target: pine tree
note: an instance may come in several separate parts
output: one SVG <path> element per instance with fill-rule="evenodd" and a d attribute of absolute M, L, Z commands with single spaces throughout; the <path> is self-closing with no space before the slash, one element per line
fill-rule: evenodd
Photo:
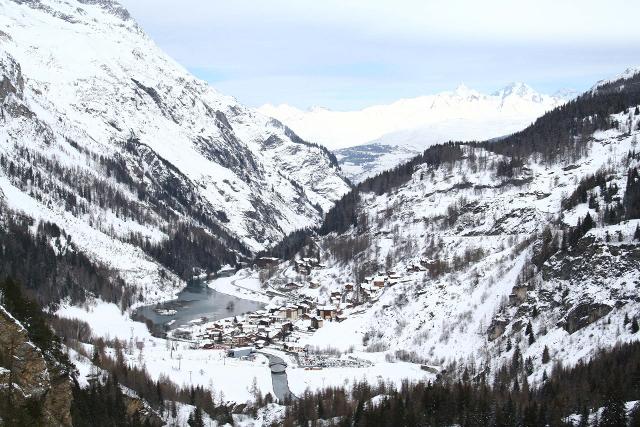
<path fill-rule="evenodd" d="M 156 383 L 156 397 L 158 401 L 161 411 L 164 411 L 164 399 L 162 391 L 160 382 L 158 380 Z"/>
<path fill-rule="evenodd" d="M 196 407 L 189 417 L 187 423 L 190 427 L 204 427 L 204 424 L 202 411 L 200 407 Z"/>
<path fill-rule="evenodd" d="M 625 406 L 618 392 L 610 392 L 607 398 L 598 427 L 615 427 L 626 426 L 626 417 Z"/>
<path fill-rule="evenodd" d="M 640 403 L 637 403 L 632 410 L 630 414 L 630 422 L 629 426 L 632 427 L 640 427 Z"/>
<path fill-rule="evenodd" d="M 584 405 L 581 412 L 580 418 L 580 422 L 578 426 L 579 427 L 589 427 L 589 411 L 588 406 Z"/>
<path fill-rule="evenodd" d="M 178 418 L 177 417 L 177 406 L 175 401 L 172 401 L 171 404 L 171 417 L 174 419 Z"/>
<path fill-rule="evenodd" d="M 512 357 L 511 364 L 511 374 L 514 375 L 518 373 L 522 367 L 522 355 L 520 349 L 518 345 L 516 345 L 515 348 L 514 353 Z"/>
<path fill-rule="evenodd" d="M 640 223 L 638 224 L 637 224 L 634 235 L 634 239 L 636 240 L 640 240 Z"/>
<path fill-rule="evenodd" d="M 595 227 L 595 223 L 592 218 L 590 214 L 591 213 L 587 213 L 583 222 L 582 223 L 582 227 L 583 235 L 585 234 L 591 229 Z"/>
<path fill-rule="evenodd" d="M 637 334 L 640 329 L 640 326 L 639 326 L 637 317 L 634 317 L 631 323 L 631 332 L 635 334 L 636 332 Z"/>
<path fill-rule="evenodd" d="M 542 362 L 543 364 L 547 364 L 550 360 L 550 356 L 548 347 L 545 345 L 542 355 Z"/>
<path fill-rule="evenodd" d="M 317 414 L 319 419 L 323 419 L 325 418 L 325 414 L 324 407 L 322 402 L 322 398 L 319 398 L 318 401 Z"/>
<path fill-rule="evenodd" d="M 194 417 L 194 426 L 192 427 L 204 427 L 203 413 L 200 407 L 196 407 Z"/>
<path fill-rule="evenodd" d="M 531 322 L 530 321 L 527 325 L 525 332 L 528 336 L 528 340 L 530 346 L 531 345 L 535 342 L 535 338 Z"/>
<path fill-rule="evenodd" d="M 362 400 L 359 400 L 355 413 L 353 417 L 353 424 L 351 424 L 355 426 L 359 425 L 359 423 L 362 417 L 364 409 L 364 404 Z"/>
<path fill-rule="evenodd" d="M 531 375 L 534 371 L 533 361 L 531 357 L 527 357 L 525 361 L 524 367 L 526 376 L 524 377 Z"/>

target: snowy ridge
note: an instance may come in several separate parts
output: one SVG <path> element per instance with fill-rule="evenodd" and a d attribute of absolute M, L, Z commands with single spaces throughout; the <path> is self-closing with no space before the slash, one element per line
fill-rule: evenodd
<path fill-rule="evenodd" d="M 623 72 L 611 78 L 598 81 L 590 90 L 592 93 L 602 86 L 616 82 L 620 80 L 628 79 L 639 73 L 640 73 L 640 66 L 636 66 L 634 67 L 629 67 Z"/>
<path fill-rule="evenodd" d="M 307 140 L 320 143 L 336 151 L 345 170 L 351 180 L 357 182 L 398 164 L 409 157 L 411 153 L 420 152 L 431 145 L 452 140 L 484 140 L 509 134 L 522 129 L 546 112 L 566 102 L 571 95 L 567 93 L 551 96 L 538 93 L 525 83 L 512 83 L 488 96 L 464 85 L 458 86 L 455 90 L 432 95 L 400 100 L 391 104 L 373 106 L 357 111 L 335 111 L 319 108 L 303 111 L 287 105 L 264 105 L 258 110 L 286 123 L 301 136 Z M 396 156 L 383 155 L 363 162 L 350 148 L 367 150 L 371 144 L 389 146 Z"/>
<path fill-rule="evenodd" d="M 402 99 L 387 105 L 376 105 L 357 111 L 334 111 L 322 108 L 316 108 L 305 111 L 286 105 L 273 106 L 267 103 L 258 110 L 286 123 L 302 137 L 310 141 L 320 143 L 334 150 L 368 143 L 394 132 L 431 126 L 454 119 L 462 119 L 479 122 L 487 120 L 506 121 L 505 127 L 502 132 L 490 136 L 498 136 L 518 130 L 546 112 L 567 101 L 564 98 L 540 94 L 524 83 L 513 83 L 488 96 L 463 85 L 458 86 L 455 90 L 409 99 Z M 470 135 L 465 139 L 483 139 L 482 134 L 476 137 Z M 425 148 L 428 141 L 420 145 Z"/>

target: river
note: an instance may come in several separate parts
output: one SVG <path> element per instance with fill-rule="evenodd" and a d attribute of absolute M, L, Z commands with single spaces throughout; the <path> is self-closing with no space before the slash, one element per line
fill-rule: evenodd
<path fill-rule="evenodd" d="M 289 399 L 292 399 L 296 397 L 290 390 L 288 383 L 288 379 L 286 371 L 287 366 L 284 360 L 281 358 L 272 354 L 264 352 L 259 352 L 268 358 L 271 372 L 272 382 L 273 389 L 277 399 L 282 403 Z"/>
<path fill-rule="evenodd" d="M 186 324 L 193 320 L 205 317 L 209 321 L 235 316 L 262 309 L 265 304 L 249 300 L 242 299 L 215 291 L 207 287 L 188 287 L 179 293 L 177 299 L 163 303 L 139 308 L 135 314 L 137 318 L 142 317 L 150 320 L 157 325 L 167 325 L 168 329 L 173 329 Z"/>

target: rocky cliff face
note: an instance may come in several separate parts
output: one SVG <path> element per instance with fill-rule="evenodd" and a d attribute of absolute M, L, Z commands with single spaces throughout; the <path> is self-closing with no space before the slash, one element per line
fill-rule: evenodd
<path fill-rule="evenodd" d="M 32 408 L 37 407 L 41 408 L 42 414 L 39 418 L 43 425 L 52 426 L 72 426 L 70 410 L 72 401 L 71 380 L 68 376 L 60 376 L 54 368 L 47 362 L 39 348 L 33 345 L 30 341 L 25 328 L 0 306 L 0 360 L 2 364 L 0 368 L 0 385 L 13 410 L 24 407 Z"/>

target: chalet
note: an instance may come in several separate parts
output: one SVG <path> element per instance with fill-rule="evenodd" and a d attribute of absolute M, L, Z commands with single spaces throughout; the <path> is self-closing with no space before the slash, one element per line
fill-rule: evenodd
<path fill-rule="evenodd" d="M 385 278 L 382 276 L 377 276 L 373 279 L 372 283 L 374 287 L 379 288 L 384 288 L 385 286 Z"/>
<path fill-rule="evenodd" d="M 270 315 L 268 319 L 270 324 L 278 324 L 283 322 L 285 318 L 285 316 L 284 314 L 280 315 L 280 312 L 275 314 Z"/>
<path fill-rule="evenodd" d="M 269 331 L 259 331 L 256 336 L 256 342 L 261 341 L 266 342 L 270 342 Z"/>
<path fill-rule="evenodd" d="M 293 291 L 297 290 L 303 286 L 299 284 L 294 282 L 290 282 L 283 286 L 283 288 L 287 291 Z"/>
<path fill-rule="evenodd" d="M 318 316 L 322 318 L 324 320 L 331 320 L 335 319 L 336 313 L 337 315 L 335 307 L 329 306 L 321 306 L 317 308 L 318 312 Z"/>
<path fill-rule="evenodd" d="M 278 337 L 281 333 L 281 329 L 270 327 L 271 328 L 266 328 L 258 330 L 256 337 L 258 339 L 262 339 L 266 341 L 269 341 Z"/>
<path fill-rule="evenodd" d="M 235 348 L 228 350 L 227 355 L 229 357 L 236 358 L 245 357 L 250 355 L 256 351 L 253 347 L 238 347 L 240 348 Z"/>
<path fill-rule="evenodd" d="M 204 338 L 209 339 L 216 341 L 222 341 L 223 331 L 222 329 L 214 328 L 207 328 L 205 334 L 204 333 Z"/>
<path fill-rule="evenodd" d="M 307 264 L 304 262 L 300 260 L 295 260 L 295 269 L 297 273 L 302 274 L 310 274 L 311 272 L 311 267 Z"/>
<path fill-rule="evenodd" d="M 284 308 L 285 318 L 288 319 L 293 320 L 297 320 L 298 318 L 298 307 L 295 305 L 288 305 Z"/>
<path fill-rule="evenodd" d="M 263 317 L 258 320 L 258 326 L 268 326 L 272 323 L 270 319 L 267 317 Z"/>
<path fill-rule="evenodd" d="M 348 283 L 344 285 L 344 290 L 348 292 L 353 291 L 354 288 L 354 284 L 352 283 Z"/>
<path fill-rule="evenodd" d="M 297 306 L 298 318 L 300 318 L 304 315 L 308 313 L 310 309 L 310 305 L 306 303 L 298 303 Z"/>
<path fill-rule="evenodd" d="M 425 270 L 428 269 L 434 269 L 438 268 L 440 263 L 436 260 L 432 260 L 424 258 L 420 258 L 420 264 Z"/>
<path fill-rule="evenodd" d="M 232 345 L 237 346 L 244 346 L 248 344 L 249 342 L 249 337 L 245 334 L 239 334 L 232 337 Z"/>
<path fill-rule="evenodd" d="M 297 343 L 285 342 L 283 346 L 284 351 L 296 353 L 300 353 L 304 351 L 304 348 L 298 344 Z"/>
<path fill-rule="evenodd" d="M 282 324 L 281 329 L 283 333 L 292 333 L 294 329 L 293 324 L 292 322 L 286 322 Z"/>
<path fill-rule="evenodd" d="M 314 329 L 318 329 L 322 327 L 324 322 L 324 320 L 322 317 L 316 316 L 311 318 L 311 327 Z"/>
<path fill-rule="evenodd" d="M 371 284 L 365 283 L 361 285 L 362 296 L 363 296 L 365 300 L 371 300 L 375 299 L 378 294 L 379 289 Z"/>
<path fill-rule="evenodd" d="M 258 328 L 258 326 L 254 324 L 246 323 L 242 325 L 242 332 L 244 332 L 246 334 L 251 334 L 256 332 Z"/>

